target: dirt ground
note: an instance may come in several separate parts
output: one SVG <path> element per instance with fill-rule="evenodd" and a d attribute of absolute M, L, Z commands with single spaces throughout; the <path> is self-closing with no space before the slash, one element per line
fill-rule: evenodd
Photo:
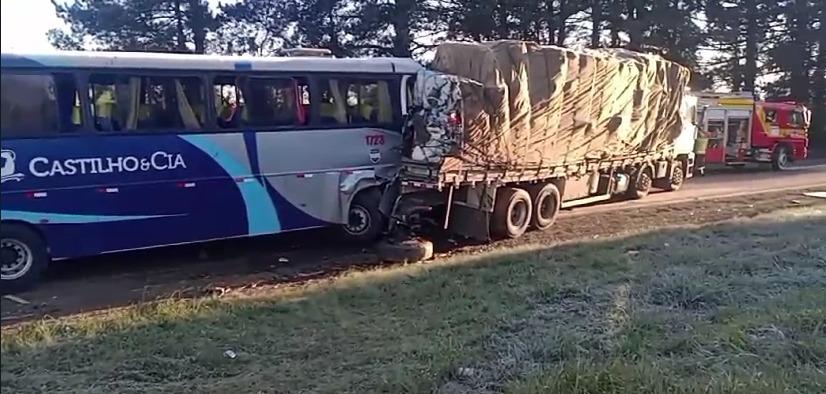
<path fill-rule="evenodd" d="M 337 275 L 343 271 L 355 270 L 382 264 L 370 250 L 336 244 L 328 234 L 323 232 L 299 233 L 282 236 L 219 242 L 201 245 L 104 256 L 56 264 L 42 285 L 35 290 L 17 295 L 18 299 L 2 298 L 2 325 L 49 316 L 59 316 L 105 309 L 172 297 L 193 297 L 207 294 L 244 291 L 253 291 L 256 286 L 293 283 Z M 530 233 L 519 239 L 480 245 L 467 244 L 444 237 L 436 242 L 437 257 L 431 263 L 438 263 L 442 256 L 485 253 L 497 249 L 529 244 L 549 245 L 580 239 L 599 239 L 676 225 L 711 223 L 739 217 L 750 217 L 788 207 L 801 207 L 822 204 L 823 200 L 802 196 L 803 190 L 682 203 L 662 206 L 606 211 L 584 215 L 577 211 L 563 212 L 551 231 Z"/>

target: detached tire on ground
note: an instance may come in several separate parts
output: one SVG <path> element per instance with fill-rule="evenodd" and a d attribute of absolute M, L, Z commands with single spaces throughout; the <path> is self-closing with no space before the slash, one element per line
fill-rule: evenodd
<path fill-rule="evenodd" d="M 790 151 L 789 147 L 786 145 L 779 145 L 774 151 L 772 157 L 772 168 L 777 171 L 786 170 L 789 166 L 791 162 Z"/>
<path fill-rule="evenodd" d="M 627 191 L 627 196 L 632 199 L 642 199 L 648 195 L 653 184 L 653 172 L 651 166 L 645 165 L 636 171 L 631 178 L 632 182 Z"/>
<path fill-rule="evenodd" d="M 561 196 L 559 190 L 555 184 L 550 183 L 533 186 L 529 191 L 533 205 L 531 219 L 531 227 L 541 231 L 548 229 L 552 226 L 559 211 L 561 203 Z"/>
<path fill-rule="evenodd" d="M 427 260 L 433 257 L 433 244 L 429 241 L 418 239 L 408 239 L 401 241 L 395 241 L 385 240 L 378 243 L 375 247 L 377 255 L 382 261 L 397 262 L 415 262 Z"/>
<path fill-rule="evenodd" d="M 379 207 L 381 199 L 381 194 L 377 188 L 371 188 L 359 192 L 353 199 L 350 205 L 347 224 L 340 226 L 340 234 L 344 240 L 355 243 L 370 243 L 377 240 L 384 229 L 385 218 L 381 213 Z"/>
<path fill-rule="evenodd" d="M 48 265 L 49 259 L 46 244 L 39 234 L 25 225 L 3 223 L 0 232 L 0 279 L 3 294 L 19 292 L 32 288 L 37 284 Z"/>
<path fill-rule="evenodd" d="M 499 238 L 517 238 L 524 234 L 531 222 L 532 208 L 531 198 L 528 192 L 519 188 L 501 187 L 497 194 L 491 221 L 491 232 L 494 237 Z"/>

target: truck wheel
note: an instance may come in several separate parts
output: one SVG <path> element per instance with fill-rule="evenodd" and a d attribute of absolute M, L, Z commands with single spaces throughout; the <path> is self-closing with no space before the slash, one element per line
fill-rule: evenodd
<path fill-rule="evenodd" d="M 780 171 L 784 170 L 788 168 L 791 162 L 790 151 L 787 145 L 779 145 L 773 153 L 772 162 L 772 166 L 774 170 Z"/>
<path fill-rule="evenodd" d="M 503 187 L 499 189 L 496 199 L 491 224 L 491 233 L 498 238 L 517 238 L 524 234 L 528 227 L 531 221 L 532 206 L 530 195 L 524 189 Z"/>
<path fill-rule="evenodd" d="M 670 191 L 676 191 L 680 189 L 685 181 L 685 173 L 684 168 L 682 162 L 677 162 L 675 167 L 672 170 L 671 177 L 664 179 L 658 183 L 658 187 L 665 190 Z"/>
<path fill-rule="evenodd" d="M 4 223 L 0 232 L 0 280 L 3 294 L 19 292 L 33 287 L 38 281 L 48 265 L 49 259 L 46 245 L 42 237 L 30 228 L 19 224 L 8 224 Z"/>
<path fill-rule="evenodd" d="M 637 170 L 632 178 L 633 182 L 629 187 L 628 192 L 628 196 L 632 199 L 641 199 L 648 195 L 653 183 L 652 170 L 650 166 L 646 165 Z"/>
<path fill-rule="evenodd" d="M 433 244 L 429 241 L 411 238 L 406 240 L 393 242 L 388 240 L 379 242 L 375 247 L 376 253 L 382 261 L 397 262 L 416 262 L 426 260 L 433 257 Z"/>
<path fill-rule="evenodd" d="M 355 196 L 350 205 L 348 215 L 348 223 L 340 226 L 340 233 L 345 240 L 356 243 L 369 243 L 375 241 L 380 235 L 384 229 L 385 220 L 379 209 L 381 197 L 380 192 L 374 188 L 361 191 Z"/>
<path fill-rule="evenodd" d="M 533 204 L 531 223 L 531 227 L 538 230 L 545 230 L 551 227 L 559 211 L 561 198 L 559 190 L 555 184 L 549 183 L 542 185 L 538 185 L 532 189 L 530 193 Z"/>

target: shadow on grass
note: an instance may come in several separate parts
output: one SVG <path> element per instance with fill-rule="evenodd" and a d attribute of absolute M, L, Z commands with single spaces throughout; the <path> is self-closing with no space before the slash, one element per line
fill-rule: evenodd
<path fill-rule="evenodd" d="M 556 246 L 530 245 L 479 256 L 357 272 L 299 287 L 264 290 L 247 298 L 169 300 L 116 310 L 103 314 L 33 322 L 2 331 L 2 387 L 13 392 L 72 391 L 95 392 L 394 392 L 575 391 L 579 392 L 668 391 L 726 391 L 728 387 L 806 390 L 826 383 L 821 372 L 826 359 L 824 312 L 826 296 L 826 214 L 815 210 L 705 227 L 666 230 L 622 239 Z M 780 319 L 779 299 L 792 314 Z M 782 336 L 768 346 L 759 341 Z M 809 301 L 790 304 L 796 296 Z"/>

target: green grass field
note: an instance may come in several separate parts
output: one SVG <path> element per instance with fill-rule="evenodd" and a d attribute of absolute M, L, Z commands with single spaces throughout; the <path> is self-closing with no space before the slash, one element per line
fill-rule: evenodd
<path fill-rule="evenodd" d="M 702 227 L 672 228 L 625 238 L 553 246 L 535 245 L 426 263 L 349 273 L 337 278 L 294 287 L 262 289 L 243 295 L 187 300 L 167 300 L 98 314 L 37 321 L 2 330 L 2 392 L 80 392 L 299 393 L 303 392 L 572 393 L 741 393 L 826 392 L 826 205 Z"/>

